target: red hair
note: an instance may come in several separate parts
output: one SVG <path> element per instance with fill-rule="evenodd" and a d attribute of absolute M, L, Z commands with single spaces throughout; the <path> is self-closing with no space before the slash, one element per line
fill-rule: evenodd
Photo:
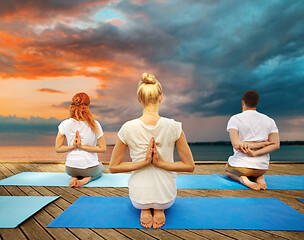
<path fill-rule="evenodd" d="M 70 117 L 78 121 L 85 121 L 90 127 L 94 132 L 95 134 L 99 134 L 99 130 L 97 126 L 94 118 L 89 109 L 90 101 L 90 100 L 89 96 L 85 93 L 77 93 L 74 97 L 73 95 L 72 101 L 70 105 Z"/>

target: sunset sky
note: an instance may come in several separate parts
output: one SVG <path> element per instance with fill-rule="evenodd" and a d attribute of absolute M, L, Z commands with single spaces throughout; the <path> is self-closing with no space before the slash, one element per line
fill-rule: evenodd
<path fill-rule="evenodd" d="M 230 116 L 240 112 L 241 97 L 244 92 L 251 89 L 257 90 L 261 94 L 258 110 L 274 118 L 279 128 L 281 140 L 304 140 L 304 1 L 262 0 L 253 1 L 233 0 L 200 0 L 160 0 L 156 1 L 138 0 L 125 1 L 113 0 L 0 0 L 0 145 L 53 145 L 59 122 L 68 117 L 68 109 L 72 96 L 79 92 L 86 92 L 92 99 L 91 110 L 102 125 L 108 143 L 113 144 L 116 140 L 116 133 L 125 121 L 139 117 L 141 113 L 141 106 L 137 101 L 136 92 L 137 84 L 143 72 L 153 73 L 163 86 L 164 94 L 160 109 L 161 115 L 182 121 L 188 142 L 229 140 L 226 126 Z"/>

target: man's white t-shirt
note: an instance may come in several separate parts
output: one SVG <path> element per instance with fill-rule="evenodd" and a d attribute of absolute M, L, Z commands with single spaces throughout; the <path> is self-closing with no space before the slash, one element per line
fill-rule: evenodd
<path fill-rule="evenodd" d="M 269 134 L 274 133 L 278 133 L 278 129 L 274 120 L 269 117 L 254 110 L 247 110 L 243 112 L 235 115 L 231 117 L 228 123 L 227 128 L 228 133 L 230 129 L 234 129 L 238 130 L 240 139 L 242 141 L 252 141 L 254 142 L 267 141 Z M 260 156 L 255 157 L 251 157 L 247 155 L 237 151 L 234 149 L 234 155 L 229 157 L 228 162 L 230 166 L 237 167 L 243 167 L 257 169 L 268 169 L 269 165 L 269 154 L 265 154 Z"/>
<path fill-rule="evenodd" d="M 119 139 L 129 147 L 130 152 L 130 156 L 133 162 L 143 161 L 146 156 L 149 143 L 152 137 L 155 137 L 157 151 L 162 160 L 169 162 L 174 162 L 173 155 L 175 143 L 181 136 L 182 128 L 181 123 L 170 119 L 161 117 L 155 126 L 147 125 L 139 119 L 135 119 L 127 122 L 123 125 L 118 134 Z M 175 180 L 176 174 L 175 172 L 168 171 L 155 167 L 151 164 L 146 167 L 132 172 L 132 174 L 129 180 L 129 195 L 132 201 L 141 204 L 152 204 L 150 203 L 165 204 L 175 199 L 177 193 Z"/>
<path fill-rule="evenodd" d="M 72 146 L 75 138 L 76 132 L 78 130 L 80 136 L 82 145 L 95 146 L 97 145 L 97 141 L 102 135 L 103 137 L 103 132 L 101 126 L 99 122 L 95 120 L 97 126 L 99 130 L 99 134 L 97 136 L 94 132 L 86 122 L 82 121 L 78 121 L 72 118 L 70 118 L 61 122 L 58 128 L 59 132 L 66 137 L 68 146 Z M 83 169 L 99 165 L 97 153 L 93 153 L 82 150 L 83 149 L 76 148 L 68 153 L 66 160 L 66 166 L 70 167 Z"/>

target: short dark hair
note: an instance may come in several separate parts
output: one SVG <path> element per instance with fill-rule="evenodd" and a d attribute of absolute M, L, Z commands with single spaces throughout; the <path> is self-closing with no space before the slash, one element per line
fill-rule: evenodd
<path fill-rule="evenodd" d="M 259 95 L 256 91 L 252 90 L 248 90 L 250 91 L 246 91 L 243 96 L 242 99 L 247 107 L 251 108 L 255 108 L 257 106 L 259 99 Z"/>

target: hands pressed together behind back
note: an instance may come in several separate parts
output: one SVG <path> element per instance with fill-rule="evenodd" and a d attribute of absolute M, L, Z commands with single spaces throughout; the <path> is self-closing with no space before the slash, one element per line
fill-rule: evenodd
<path fill-rule="evenodd" d="M 156 146 L 155 138 L 153 137 L 152 137 L 149 143 L 147 152 L 146 156 L 145 161 L 147 164 L 147 165 L 151 163 L 152 164 L 156 167 L 159 167 L 159 165 L 162 161 L 158 153 Z"/>
<path fill-rule="evenodd" d="M 179 154 L 182 161 L 176 162 L 168 162 L 163 160 L 157 151 L 155 139 L 154 137 L 151 138 L 148 146 L 145 159 L 143 161 L 127 162 L 123 162 L 123 158 L 127 145 L 118 138 L 117 142 L 113 150 L 109 167 L 111 173 L 117 173 L 134 171 L 148 166 L 151 164 L 156 167 L 167 171 L 182 172 L 193 172 L 195 167 L 192 154 L 190 149 L 187 143 L 183 130 L 180 137 L 175 143 Z"/>
<path fill-rule="evenodd" d="M 76 148 L 80 148 L 81 144 L 81 137 L 80 139 L 79 131 L 76 131 L 75 140 L 74 138 L 73 146 Z"/>

